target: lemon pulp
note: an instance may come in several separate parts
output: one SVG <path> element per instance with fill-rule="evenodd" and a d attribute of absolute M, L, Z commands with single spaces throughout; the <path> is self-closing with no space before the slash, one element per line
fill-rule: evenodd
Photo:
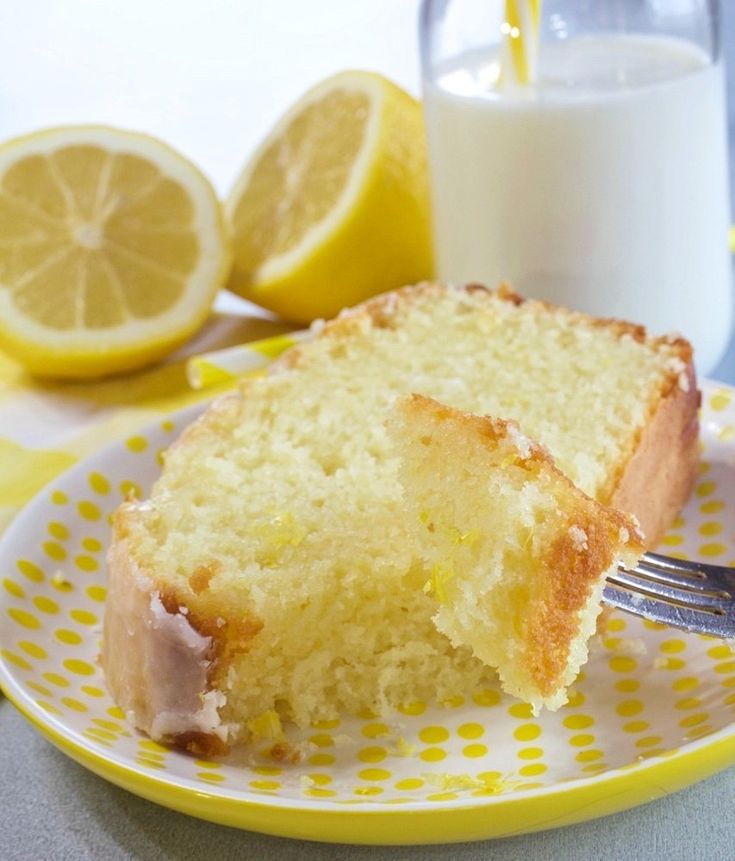
<path fill-rule="evenodd" d="M 74 127 L 44 132 L 13 141 L 0 150 L 0 343 L 34 372 L 65 376 L 94 376 L 144 365 L 174 348 L 203 322 L 229 262 L 229 251 L 216 197 L 207 180 L 185 159 L 158 141 L 144 136 L 102 127 Z"/>
<path fill-rule="evenodd" d="M 349 71 L 336 75 L 311 89 L 284 115 L 248 162 L 229 196 L 226 209 L 232 227 L 234 250 L 234 265 L 228 286 L 234 291 L 286 317 L 303 322 L 336 314 L 341 308 L 398 286 L 432 276 L 433 271 L 425 142 L 421 107 L 415 99 L 382 76 L 366 72 Z"/>

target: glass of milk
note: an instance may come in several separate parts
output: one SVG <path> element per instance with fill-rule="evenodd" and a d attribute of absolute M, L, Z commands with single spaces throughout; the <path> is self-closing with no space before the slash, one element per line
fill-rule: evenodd
<path fill-rule="evenodd" d="M 710 372 L 728 345 L 732 322 L 731 263 L 726 239 L 730 222 L 723 72 L 716 0 L 543 0 L 533 83 L 517 85 L 500 66 L 508 44 L 504 1 L 494 0 L 424 0 L 421 13 L 421 44 L 426 121 L 429 146 L 438 275 L 445 281 L 481 281 L 493 287 L 505 279 L 521 295 L 539 298 L 604 317 L 619 317 L 644 324 L 653 333 L 681 332 L 693 343 L 698 371 Z"/>

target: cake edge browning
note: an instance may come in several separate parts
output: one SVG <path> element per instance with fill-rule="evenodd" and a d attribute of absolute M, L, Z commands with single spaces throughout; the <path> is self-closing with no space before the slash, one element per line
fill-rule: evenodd
<path fill-rule="evenodd" d="M 182 607 L 174 609 L 163 591 L 157 588 L 155 581 L 138 563 L 121 523 L 134 514 L 135 503 L 125 503 L 115 516 L 114 536 L 108 555 L 108 591 L 100 662 L 112 697 L 135 725 L 155 740 L 182 748 L 199 755 L 217 755 L 227 751 L 227 727 L 221 723 L 219 708 L 225 703 L 225 695 L 212 687 L 211 675 L 216 664 L 217 645 L 215 638 L 199 631 Z"/>
<path fill-rule="evenodd" d="M 662 392 L 650 419 L 642 430 L 636 446 L 619 474 L 606 502 L 611 506 L 634 514 L 639 521 L 647 549 L 654 547 L 663 537 L 666 531 L 691 494 L 698 472 L 699 407 L 702 396 L 696 385 L 691 346 L 686 341 L 679 341 L 680 357 L 685 366 L 668 390 Z"/>

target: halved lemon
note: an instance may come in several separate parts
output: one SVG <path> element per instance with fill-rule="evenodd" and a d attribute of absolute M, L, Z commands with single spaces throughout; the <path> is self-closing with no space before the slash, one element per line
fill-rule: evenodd
<path fill-rule="evenodd" d="M 228 276 L 231 254 L 220 206 L 211 184 L 196 167 L 164 143 L 145 135 L 101 126 L 54 128 L 9 141 L 0 147 L 0 345 L 34 373 L 58 377 L 96 377 L 137 368 L 163 357 L 187 339 L 206 319 L 216 292 Z"/>
<path fill-rule="evenodd" d="M 378 74 L 348 70 L 321 83 L 304 95 L 281 119 L 253 155 L 229 195 L 225 208 L 233 232 L 234 264 L 228 286 L 231 290 L 288 318 L 304 322 L 320 317 L 331 317 L 341 309 L 375 294 L 432 276 L 433 264 L 424 123 L 420 104 L 406 92 Z"/>

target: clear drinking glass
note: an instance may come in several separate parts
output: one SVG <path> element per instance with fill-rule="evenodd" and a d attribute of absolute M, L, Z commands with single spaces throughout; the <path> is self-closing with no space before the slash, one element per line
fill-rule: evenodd
<path fill-rule="evenodd" d="M 718 2 L 709 0 L 543 0 L 534 82 L 515 85 L 501 67 L 508 31 L 503 0 L 423 0 L 420 30 L 424 95 L 431 170 L 437 264 L 441 279 L 482 281 L 492 286 L 506 279 L 520 293 L 607 317 L 619 317 L 642 323 L 655 333 L 680 331 L 694 344 L 697 367 L 704 374 L 712 369 L 728 344 L 732 321 L 731 263 L 726 240 L 730 221 L 723 70 Z"/>

